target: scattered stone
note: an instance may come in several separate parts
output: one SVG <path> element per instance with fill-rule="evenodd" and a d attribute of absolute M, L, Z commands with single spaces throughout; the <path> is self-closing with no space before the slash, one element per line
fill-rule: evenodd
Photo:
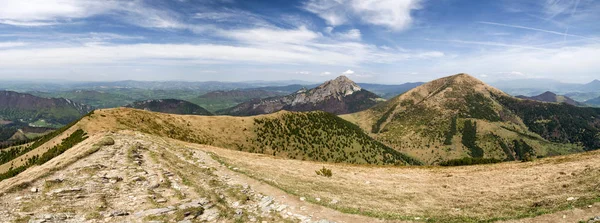
<path fill-rule="evenodd" d="M 330 204 L 335 204 L 339 203 L 339 201 L 334 199 L 332 200 L 331 200 Z"/>
<path fill-rule="evenodd" d="M 154 200 L 158 203 L 166 203 L 167 201 L 167 200 L 163 198 L 158 198 L 160 199 Z"/>
<path fill-rule="evenodd" d="M 145 211 L 136 212 L 134 215 L 137 217 L 153 216 L 160 215 L 167 213 L 174 210 L 174 208 L 172 207 L 168 207 L 166 208 L 162 208 L 143 210 Z"/>
<path fill-rule="evenodd" d="M 179 223 L 192 223 L 192 221 L 188 219 L 187 220 L 183 220 L 178 222 Z"/>
<path fill-rule="evenodd" d="M 366 181 L 365 184 L 367 184 L 367 185 L 372 183 L 370 181 Z"/>
<path fill-rule="evenodd" d="M 116 210 L 118 211 L 115 211 L 111 213 L 113 217 L 114 216 L 128 216 L 129 214 L 128 212 L 120 210 Z"/>
<path fill-rule="evenodd" d="M 30 191 L 33 193 L 37 193 L 38 192 L 38 188 L 36 187 L 32 187 Z"/>
<path fill-rule="evenodd" d="M 589 220 L 588 223 L 600 223 L 600 216 L 595 216 L 595 217 Z"/>
<path fill-rule="evenodd" d="M 588 205 L 588 208 L 592 208 L 593 206 L 592 205 Z"/>
<path fill-rule="evenodd" d="M 263 213 L 264 212 L 269 212 L 271 210 L 271 206 L 270 206 L 273 202 L 273 198 L 269 196 L 266 196 L 262 198 L 259 204 L 259 206 Z"/>
<path fill-rule="evenodd" d="M 63 194 L 79 192 L 83 191 L 82 190 L 82 188 L 75 187 L 73 188 L 66 188 L 56 189 L 50 192 L 48 195 Z"/>
<path fill-rule="evenodd" d="M 416 220 L 420 220 L 422 218 L 418 217 L 413 218 Z"/>
<path fill-rule="evenodd" d="M 307 199 L 304 197 L 300 197 L 301 202 L 302 201 L 305 201 Z"/>
<path fill-rule="evenodd" d="M 287 207 L 287 205 L 282 205 L 278 206 L 276 210 L 277 212 L 281 212 L 285 210 Z"/>
<path fill-rule="evenodd" d="M 159 183 L 153 183 L 155 184 L 151 184 L 148 188 L 149 189 L 155 189 L 161 186 L 160 185 Z"/>
<path fill-rule="evenodd" d="M 568 200 L 566 201 L 574 201 L 578 199 L 574 197 L 570 197 L 566 199 Z"/>
<path fill-rule="evenodd" d="M 15 200 L 18 201 L 22 199 L 22 197 L 18 196 L 20 197 L 15 197 Z"/>
<path fill-rule="evenodd" d="M 321 201 L 321 198 L 315 198 L 316 201 L 319 202 Z"/>
<path fill-rule="evenodd" d="M 177 207 L 180 209 L 196 208 L 201 207 L 209 203 L 209 201 L 205 198 L 201 198 L 203 199 L 199 199 L 191 201 L 192 202 L 182 204 Z"/>
<path fill-rule="evenodd" d="M 324 219 L 322 219 L 318 221 L 313 222 L 316 223 L 334 223 L 334 222 Z"/>
<path fill-rule="evenodd" d="M 242 209 L 236 209 L 235 212 L 236 217 L 241 217 L 243 213 Z"/>
<path fill-rule="evenodd" d="M 213 209 L 209 209 L 207 210 L 200 216 L 199 221 L 205 221 L 212 222 L 216 220 L 219 216 L 220 212 L 215 208 Z"/>

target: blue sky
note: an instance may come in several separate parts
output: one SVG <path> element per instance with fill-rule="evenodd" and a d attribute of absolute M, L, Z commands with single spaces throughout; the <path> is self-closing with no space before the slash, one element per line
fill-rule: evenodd
<path fill-rule="evenodd" d="M 101 80 L 187 80 L 196 81 L 291 80 L 322 81 L 344 74 L 358 82 L 399 83 L 414 81 L 426 81 L 456 73 L 465 72 L 489 82 L 507 79 L 548 78 L 568 82 L 587 82 L 600 77 L 600 1 L 594 0 L 297 0 L 252 1 L 243 0 L 0 0 L 0 79 L 30 79 Z"/>

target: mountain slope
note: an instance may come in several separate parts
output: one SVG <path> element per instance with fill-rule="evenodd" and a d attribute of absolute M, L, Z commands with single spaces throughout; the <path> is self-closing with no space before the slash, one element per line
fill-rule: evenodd
<path fill-rule="evenodd" d="M 363 89 L 345 76 L 341 76 L 333 80 L 328 81 L 321 85 L 309 90 L 303 89 L 291 95 L 252 100 L 248 102 L 240 104 L 234 107 L 217 112 L 223 114 L 239 116 L 245 116 L 263 114 L 267 114 L 283 110 L 292 111 L 314 111 L 318 110 L 336 114 L 343 114 L 355 112 L 370 108 L 378 102 L 382 100 L 379 96 Z"/>
<path fill-rule="evenodd" d="M 600 106 L 600 97 L 599 97 L 597 98 L 596 98 L 585 101 L 586 104 L 594 106 Z"/>
<path fill-rule="evenodd" d="M 576 126 L 563 125 L 550 127 L 552 132 L 560 131 L 572 133 L 581 127 L 587 129 L 592 134 L 598 134 L 596 109 L 589 113 L 586 109 L 563 104 L 552 104 L 516 99 L 466 74 L 460 74 L 432 81 L 378 105 L 368 110 L 354 114 L 342 116 L 344 118 L 359 125 L 379 140 L 391 147 L 429 163 L 436 163 L 446 160 L 467 157 L 482 158 L 494 158 L 504 160 L 527 159 L 531 156 L 545 156 L 577 152 L 593 148 L 598 138 L 587 136 L 585 140 L 575 137 L 570 140 L 558 140 L 549 136 L 541 129 L 532 128 L 532 123 L 545 122 L 538 117 L 545 117 L 543 108 L 533 107 L 532 115 L 523 115 L 524 107 L 508 106 L 507 99 L 513 99 L 520 103 L 530 103 L 536 106 L 566 108 L 575 113 L 595 114 L 590 118 L 584 119 L 579 116 L 571 121 L 584 123 Z"/>
<path fill-rule="evenodd" d="M 259 89 L 245 89 L 241 90 L 221 91 L 213 91 L 192 99 L 189 101 L 203 107 L 211 111 L 215 111 L 224 109 L 229 108 L 252 99 L 258 99 L 281 96 L 286 94 L 281 92 L 276 91 L 272 91 Z"/>
<path fill-rule="evenodd" d="M 559 103 L 564 103 L 576 106 L 585 106 L 585 104 L 576 101 L 566 96 L 560 95 L 558 95 L 552 92 L 548 91 L 539 95 L 530 97 L 524 96 L 523 95 L 515 96 L 518 98 L 531 100 L 544 102 Z"/>
<path fill-rule="evenodd" d="M 62 125 L 66 124 L 77 119 L 93 109 L 89 106 L 77 103 L 67 99 L 59 98 L 44 98 L 38 97 L 28 94 L 19 93 L 10 91 L 0 91 L 0 119 L 12 121 L 22 120 L 24 122 L 32 123 L 39 120 L 43 120 L 48 123 Z"/>
<path fill-rule="evenodd" d="M 140 109 L 144 110 L 164 113 L 175 114 L 200 115 L 213 115 L 209 111 L 193 103 L 187 101 L 174 99 L 157 99 L 159 100 L 154 100 L 138 101 L 124 107 Z"/>

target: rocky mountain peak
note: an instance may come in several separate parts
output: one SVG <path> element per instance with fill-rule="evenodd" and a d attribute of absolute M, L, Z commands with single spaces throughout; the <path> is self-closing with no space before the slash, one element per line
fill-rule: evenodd
<path fill-rule="evenodd" d="M 343 75 L 332 80 L 328 81 L 312 90 L 315 92 L 325 93 L 331 95 L 336 95 L 347 96 L 352 94 L 355 92 L 362 90 L 363 89 L 347 77 Z"/>

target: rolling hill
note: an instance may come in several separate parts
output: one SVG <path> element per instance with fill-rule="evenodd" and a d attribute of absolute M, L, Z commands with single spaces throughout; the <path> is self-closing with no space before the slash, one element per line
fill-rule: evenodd
<path fill-rule="evenodd" d="M 544 102 L 557 103 L 564 103 L 576 106 L 585 106 L 585 104 L 576 101 L 566 96 L 560 95 L 558 95 L 552 92 L 548 91 L 539 95 L 530 97 L 521 95 L 519 96 L 515 96 L 518 98 L 531 100 Z"/>
<path fill-rule="evenodd" d="M 521 160 L 539 156 L 549 156 L 591 150 L 600 148 L 600 139 L 598 135 L 600 127 L 600 109 L 574 107 L 570 105 L 546 103 L 517 99 L 466 74 L 460 74 L 432 81 L 362 112 L 341 116 L 359 125 L 376 139 L 393 148 L 417 158 L 427 163 L 439 163 L 447 160 L 467 157 L 478 158 L 490 158 L 504 160 Z"/>
<path fill-rule="evenodd" d="M 335 114 L 345 114 L 360 111 L 371 107 L 383 100 L 375 94 L 363 89 L 345 76 L 341 76 L 333 80 L 328 81 L 310 90 L 302 89 L 295 93 L 285 96 L 265 98 L 266 99 L 255 99 L 218 112 L 216 113 L 238 116 L 246 116 L 272 113 L 283 110 L 292 111 L 315 111 L 319 110 Z"/>
<path fill-rule="evenodd" d="M 159 99 L 155 100 L 151 100 L 141 101 L 135 102 L 124 107 L 140 109 L 144 110 L 164 113 L 175 114 L 198 115 L 212 115 L 212 113 L 201 107 L 193 103 L 187 101 L 174 99 Z"/>

